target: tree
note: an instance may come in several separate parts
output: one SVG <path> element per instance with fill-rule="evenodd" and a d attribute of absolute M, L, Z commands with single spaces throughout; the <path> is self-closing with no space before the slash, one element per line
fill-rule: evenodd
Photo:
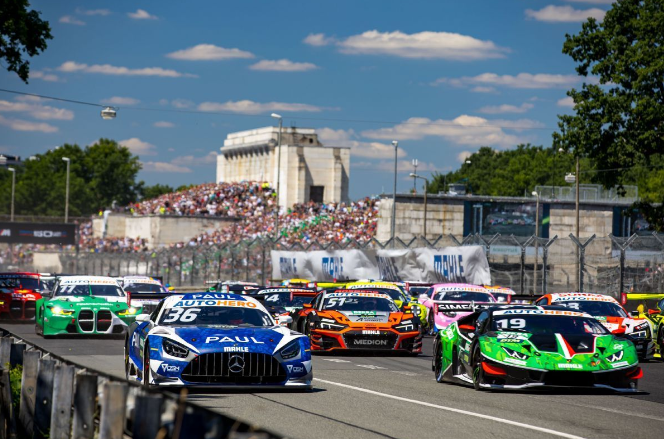
<path fill-rule="evenodd" d="M 6 62 L 6 70 L 16 72 L 23 82 L 28 83 L 29 73 L 29 61 L 23 58 L 24 53 L 32 57 L 44 51 L 47 47 L 46 41 L 53 38 L 50 32 L 51 30 L 48 22 L 40 19 L 40 12 L 33 10 L 28 11 L 29 4 L 27 0 L 0 0 L 0 58 Z"/>
<path fill-rule="evenodd" d="M 575 115 L 559 115 L 559 132 L 554 134 L 554 148 L 562 147 L 579 155 L 591 158 L 598 169 L 615 169 L 615 171 L 598 173 L 597 180 L 607 187 L 629 183 L 634 179 L 633 168 L 649 166 L 653 155 L 664 151 L 664 3 L 660 0 L 618 0 L 608 12 L 601 23 L 592 18 L 583 24 L 581 32 L 575 36 L 566 35 L 563 51 L 577 63 L 576 71 L 583 76 L 593 75 L 599 81 L 584 83 L 581 90 L 572 89 L 567 93 L 575 102 Z M 664 208 L 653 208 L 655 213 L 647 219 L 656 230 L 664 230 Z M 661 186 L 649 201 L 664 202 L 664 190 Z"/>
<path fill-rule="evenodd" d="M 156 198 L 164 194 L 175 192 L 174 188 L 168 185 L 157 184 L 150 186 L 143 186 L 141 193 L 143 199 L 151 199 Z"/>

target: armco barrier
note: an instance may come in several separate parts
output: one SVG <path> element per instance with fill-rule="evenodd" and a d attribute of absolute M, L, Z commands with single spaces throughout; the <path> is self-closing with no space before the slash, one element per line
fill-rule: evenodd
<path fill-rule="evenodd" d="M 122 439 L 128 437 L 136 439 L 207 439 L 218 438 L 241 439 L 272 439 L 280 436 L 188 402 L 186 389 L 177 394 L 148 389 L 136 384 L 67 360 L 0 328 L 0 439 L 28 438 L 43 439 Z"/>

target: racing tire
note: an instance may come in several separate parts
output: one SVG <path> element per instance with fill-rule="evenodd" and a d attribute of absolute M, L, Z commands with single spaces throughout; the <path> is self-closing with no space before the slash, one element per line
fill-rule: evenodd
<path fill-rule="evenodd" d="M 660 323 L 660 327 L 658 331 L 657 342 L 659 352 L 660 356 L 660 361 L 664 361 L 664 322 Z"/>
<path fill-rule="evenodd" d="M 442 345 L 438 342 L 435 347 L 434 352 L 434 372 L 437 383 L 443 383 L 444 381 L 443 377 L 444 373 L 442 362 Z"/>
<path fill-rule="evenodd" d="M 155 387 L 150 384 L 149 385 L 150 381 L 151 372 L 150 369 L 149 345 L 146 341 L 145 348 L 143 360 L 142 375 L 142 379 L 141 383 L 144 387 L 148 388 Z"/>
<path fill-rule="evenodd" d="M 35 324 L 35 334 L 43 337 L 43 329 L 37 324 Z"/>
<path fill-rule="evenodd" d="M 481 385 L 484 380 L 484 372 L 482 366 L 483 361 L 480 349 L 478 344 L 476 344 L 473 350 L 473 354 L 472 358 L 473 364 L 472 372 L 473 370 L 472 378 L 473 386 L 476 391 L 481 391 L 482 389 Z"/>
<path fill-rule="evenodd" d="M 432 309 L 430 309 L 427 318 L 428 326 L 427 331 L 428 335 L 435 335 L 435 320 Z"/>

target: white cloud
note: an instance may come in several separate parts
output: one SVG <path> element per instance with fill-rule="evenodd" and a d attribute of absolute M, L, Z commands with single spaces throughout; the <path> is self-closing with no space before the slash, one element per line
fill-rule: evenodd
<path fill-rule="evenodd" d="M 370 162 L 351 162 L 352 167 L 360 168 L 384 172 L 389 172 L 393 173 L 394 169 L 394 160 L 388 160 L 390 161 Z M 440 170 L 440 168 L 431 163 L 419 161 L 417 169 L 418 173 L 427 172 L 434 172 Z M 413 172 L 413 166 L 411 160 L 398 160 L 397 165 L 397 172 Z"/>
<path fill-rule="evenodd" d="M 178 72 L 174 70 L 157 67 L 152 67 L 136 69 L 132 69 L 125 67 L 113 66 L 108 64 L 98 65 L 89 65 L 72 61 L 67 61 L 56 69 L 63 72 L 77 72 L 103 74 L 109 75 L 132 76 L 147 76 L 170 77 L 198 77 L 195 75 Z"/>
<path fill-rule="evenodd" d="M 470 90 L 471 92 L 480 93 L 495 93 L 496 91 L 496 89 L 492 87 L 479 86 L 475 86 Z"/>
<path fill-rule="evenodd" d="M 85 15 L 90 16 L 95 16 L 97 15 L 102 16 L 106 16 L 111 14 L 111 11 L 107 9 L 83 10 L 85 9 L 77 8 L 76 11 L 77 14 Z"/>
<path fill-rule="evenodd" d="M 314 64 L 305 62 L 294 62 L 287 59 L 282 59 L 280 60 L 262 60 L 257 63 L 250 66 L 251 70 L 270 71 L 295 72 L 308 71 L 320 68 Z"/>
<path fill-rule="evenodd" d="M 336 39 L 332 37 L 327 37 L 322 33 L 318 33 L 316 34 L 310 34 L 302 41 L 306 44 L 317 47 L 329 45 L 335 43 Z"/>
<path fill-rule="evenodd" d="M 31 71 L 30 74 L 30 79 L 40 79 L 44 81 L 51 82 L 58 82 L 60 79 L 57 75 L 43 72 L 41 71 Z"/>
<path fill-rule="evenodd" d="M 66 16 L 62 16 L 59 20 L 60 23 L 82 26 L 86 25 L 86 23 L 76 18 L 69 15 L 64 15 Z"/>
<path fill-rule="evenodd" d="M 365 137 L 376 139 L 418 140 L 429 136 L 440 137 L 457 145 L 510 146 L 525 142 L 526 140 L 505 132 L 505 128 L 518 131 L 530 128 L 542 127 L 541 123 L 526 119 L 513 121 L 499 120 L 489 120 L 479 117 L 466 115 L 462 115 L 452 120 L 433 120 L 426 118 L 414 117 L 392 127 L 365 131 L 361 134 Z"/>
<path fill-rule="evenodd" d="M 212 151 L 207 154 L 203 156 L 195 156 L 191 155 L 176 157 L 175 159 L 171 160 L 171 164 L 177 165 L 196 166 L 203 166 L 212 164 L 216 164 L 217 160 L 217 152 Z"/>
<path fill-rule="evenodd" d="M 242 100 L 240 101 L 229 101 L 224 103 L 208 102 L 204 102 L 198 105 L 197 109 L 200 111 L 213 112 L 231 112 L 245 114 L 259 114 L 273 111 L 296 112 L 319 112 L 324 110 L 325 108 L 307 104 L 274 102 L 260 103 L 249 100 Z"/>
<path fill-rule="evenodd" d="M 210 44 L 200 44 L 189 48 L 173 52 L 166 55 L 169 58 L 180 60 L 199 61 L 211 61 L 242 58 L 255 58 L 252 53 L 235 48 L 230 49 L 217 46 Z"/>
<path fill-rule="evenodd" d="M 17 119 L 12 119 L 6 118 L 0 115 L 0 125 L 6 126 L 14 130 L 19 131 L 34 132 L 53 133 L 58 131 L 57 127 L 50 125 L 46 123 L 41 123 L 28 121 Z"/>
<path fill-rule="evenodd" d="M 512 105 L 506 104 L 495 106 L 486 106 L 482 107 L 479 111 L 480 113 L 489 114 L 494 114 L 517 113 L 524 113 L 535 107 L 534 105 L 529 103 L 524 103 L 519 106 Z"/>
<path fill-rule="evenodd" d="M 610 5 L 616 2 L 616 0 L 563 0 L 565 1 L 575 3 L 579 3 L 598 4 L 603 4 Z"/>
<path fill-rule="evenodd" d="M 166 162 L 154 162 L 143 162 L 143 171 L 147 172 L 168 173 L 191 173 L 192 171 L 189 167 L 181 166 Z"/>
<path fill-rule="evenodd" d="M 376 142 L 367 142 L 356 140 L 360 137 L 352 129 L 348 130 L 339 129 L 337 130 L 329 128 L 322 128 L 316 130 L 323 144 L 327 146 L 345 146 L 351 148 L 351 154 L 356 157 L 373 158 L 389 158 L 394 157 L 394 145 Z M 399 158 L 407 155 L 403 148 L 399 148 L 397 153 Z"/>
<path fill-rule="evenodd" d="M 573 98 L 571 97 L 566 97 L 557 101 L 557 105 L 562 107 L 566 107 L 573 108 L 575 104 Z"/>
<path fill-rule="evenodd" d="M 540 10 L 527 9 L 525 13 L 527 17 L 538 21 L 551 22 L 585 22 L 589 16 L 601 21 L 604 18 L 606 11 L 597 8 L 593 8 L 585 10 L 578 10 L 568 5 L 560 6 L 549 5 Z"/>
<path fill-rule="evenodd" d="M 305 43 L 316 45 L 324 45 L 334 42 L 342 54 L 363 54 L 395 56 L 405 58 L 442 59 L 468 61 L 495 58 L 504 58 L 509 49 L 501 47 L 488 40 L 481 40 L 468 36 L 456 33 L 427 31 L 411 34 L 407 34 L 400 31 L 388 32 L 380 32 L 376 30 L 371 30 L 358 35 L 354 35 L 339 41 L 329 40 L 322 34 L 310 35 L 305 39 Z"/>
<path fill-rule="evenodd" d="M 470 151 L 463 151 L 458 154 L 457 155 L 457 160 L 462 163 L 464 163 L 468 157 L 469 158 L 473 153 Z"/>
<path fill-rule="evenodd" d="M 115 96 L 110 98 L 102 100 L 101 102 L 105 104 L 116 105 L 135 105 L 141 102 L 140 101 L 140 100 L 133 98 L 129 97 L 125 97 Z"/>
<path fill-rule="evenodd" d="M 146 11 L 142 9 L 137 9 L 137 11 L 132 13 L 127 14 L 130 18 L 140 20 L 155 20 L 158 18 L 155 16 L 150 14 Z"/>
<path fill-rule="evenodd" d="M 568 88 L 579 82 L 582 79 L 576 75 L 546 74 L 542 73 L 536 74 L 524 73 L 520 73 L 515 76 L 511 75 L 499 75 L 495 73 L 485 73 L 472 77 L 448 78 L 444 77 L 438 79 L 431 84 L 435 86 L 443 84 L 448 84 L 457 87 L 471 86 L 492 87 L 499 86 L 513 88 L 534 89 L 557 88 Z"/>
<path fill-rule="evenodd" d="M 154 123 L 153 126 L 159 128 L 171 128 L 175 127 L 175 124 L 171 122 L 165 121 L 158 121 Z"/>
<path fill-rule="evenodd" d="M 74 120 L 74 113 L 71 111 L 66 109 L 53 107 L 40 104 L 41 100 L 38 98 L 26 96 L 16 100 L 20 102 L 15 102 L 0 100 L 0 112 L 13 112 L 26 113 L 37 119 L 44 120 Z"/>
<path fill-rule="evenodd" d="M 143 141 L 136 137 L 128 139 L 119 141 L 118 143 L 123 146 L 127 147 L 132 153 L 139 155 L 157 155 L 156 146 L 147 142 Z"/>
<path fill-rule="evenodd" d="M 182 109 L 189 108 L 193 107 L 194 103 L 192 101 L 184 99 L 176 99 L 171 101 L 171 105 L 175 107 L 175 108 Z"/>

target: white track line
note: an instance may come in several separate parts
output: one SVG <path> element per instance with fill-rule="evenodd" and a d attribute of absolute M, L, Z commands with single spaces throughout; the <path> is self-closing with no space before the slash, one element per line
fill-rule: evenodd
<path fill-rule="evenodd" d="M 350 389 L 382 397 L 411 403 L 419 405 L 464 415 L 488 420 L 548 434 L 569 439 L 583 439 L 583 437 L 545 428 L 513 421 L 506 419 L 469 411 L 440 405 L 414 400 L 371 390 L 346 384 L 325 380 L 318 378 L 313 379 L 322 383 L 333 385 Z"/>

